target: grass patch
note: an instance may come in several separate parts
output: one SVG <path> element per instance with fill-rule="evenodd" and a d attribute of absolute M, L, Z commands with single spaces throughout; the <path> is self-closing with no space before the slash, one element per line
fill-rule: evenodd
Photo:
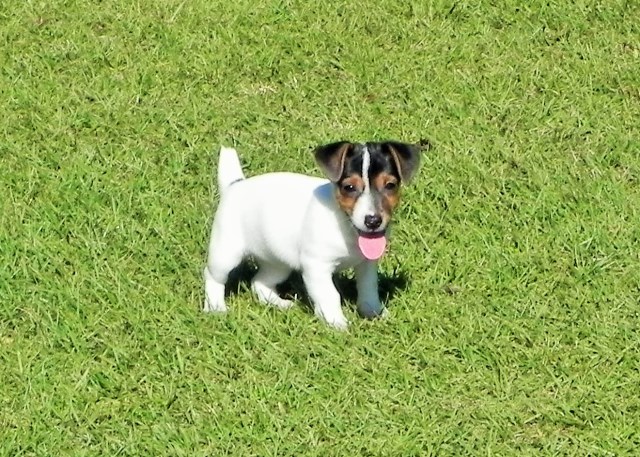
<path fill-rule="evenodd" d="M 0 361 L 0 455 L 460 455 L 633 455 L 640 444 L 639 357 L 639 238 L 640 7 L 635 2 L 482 2 L 472 5 L 450 2 L 248 2 L 115 0 L 110 2 L 21 2 L 0 13 L 0 170 Z M 309 147 L 337 139 L 425 138 L 435 142 L 396 219 L 392 251 L 381 263 L 384 275 L 403 279 L 388 302 L 392 318 L 383 322 L 364 322 L 348 311 L 353 324 L 347 335 L 328 330 L 301 307 L 283 314 L 256 304 L 244 286 L 230 300 L 231 312 L 222 318 L 201 314 L 202 285 L 200 276 L 216 194 L 212 183 L 217 147 L 223 143 L 238 147 L 248 175 L 281 169 L 317 174 Z"/>

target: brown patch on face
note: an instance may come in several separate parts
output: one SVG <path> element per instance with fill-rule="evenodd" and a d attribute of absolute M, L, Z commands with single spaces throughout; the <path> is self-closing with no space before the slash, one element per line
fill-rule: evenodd
<path fill-rule="evenodd" d="M 373 190 L 380 194 L 380 202 L 382 209 L 382 215 L 385 225 L 390 219 L 393 211 L 398 204 L 400 198 L 399 183 L 398 179 L 394 175 L 386 173 L 379 173 L 372 181 L 371 183 Z"/>
<path fill-rule="evenodd" d="M 364 189 L 364 182 L 361 176 L 354 174 L 343 179 L 336 184 L 336 199 L 341 209 L 347 214 L 351 216 L 358 198 Z"/>

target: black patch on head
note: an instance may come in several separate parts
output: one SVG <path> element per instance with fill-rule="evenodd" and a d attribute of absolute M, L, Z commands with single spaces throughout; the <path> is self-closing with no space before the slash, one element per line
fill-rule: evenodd
<path fill-rule="evenodd" d="M 339 180 L 340 181 L 350 176 L 357 175 L 361 176 L 362 174 L 363 157 L 364 149 L 363 145 L 355 144 L 353 148 L 352 148 L 346 153 L 345 157 L 343 170 Z"/>
<path fill-rule="evenodd" d="M 370 182 L 373 182 L 374 177 L 382 173 L 385 173 L 393 176 L 400 181 L 401 179 L 401 175 L 393 157 L 384 146 L 384 143 L 367 143 L 366 146 L 370 154 L 370 163 L 368 177 Z"/>
<path fill-rule="evenodd" d="M 369 151 L 370 161 L 368 177 L 370 182 L 381 173 L 386 173 L 394 176 L 400 181 L 407 182 L 413 177 L 419 165 L 421 151 L 428 150 L 431 146 L 428 141 L 421 140 L 421 144 L 415 145 L 393 141 L 377 142 L 358 144 L 342 141 L 318 147 L 315 152 L 316 159 L 332 182 L 337 183 L 349 176 L 362 175 L 363 156 L 365 148 Z"/>

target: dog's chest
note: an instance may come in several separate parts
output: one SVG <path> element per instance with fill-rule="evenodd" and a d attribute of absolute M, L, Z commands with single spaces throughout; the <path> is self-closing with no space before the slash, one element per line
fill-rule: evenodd
<path fill-rule="evenodd" d="M 316 226 L 315 229 L 305 231 L 305 235 L 301 251 L 301 265 L 309 261 L 332 265 L 336 271 L 351 268 L 361 263 L 364 259 L 360 254 L 356 244 L 355 237 L 350 233 L 345 233 L 337 222 L 334 224 L 328 224 L 328 217 L 323 226 Z"/>
<path fill-rule="evenodd" d="M 336 271 L 340 271 L 352 268 L 362 263 L 365 260 L 361 256 L 357 255 L 350 255 L 348 256 L 339 258 L 337 261 L 337 266 Z"/>

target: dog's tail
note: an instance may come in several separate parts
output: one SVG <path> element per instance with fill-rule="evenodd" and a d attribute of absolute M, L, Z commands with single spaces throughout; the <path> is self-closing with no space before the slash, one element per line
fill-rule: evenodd
<path fill-rule="evenodd" d="M 236 150 L 228 147 L 222 146 L 219 154 L 218 173 L 218 187 L 221 194 L 224 194 L 228 187 L 235 182 L 244 179 L 244 175 L 241 166 Z"/>

